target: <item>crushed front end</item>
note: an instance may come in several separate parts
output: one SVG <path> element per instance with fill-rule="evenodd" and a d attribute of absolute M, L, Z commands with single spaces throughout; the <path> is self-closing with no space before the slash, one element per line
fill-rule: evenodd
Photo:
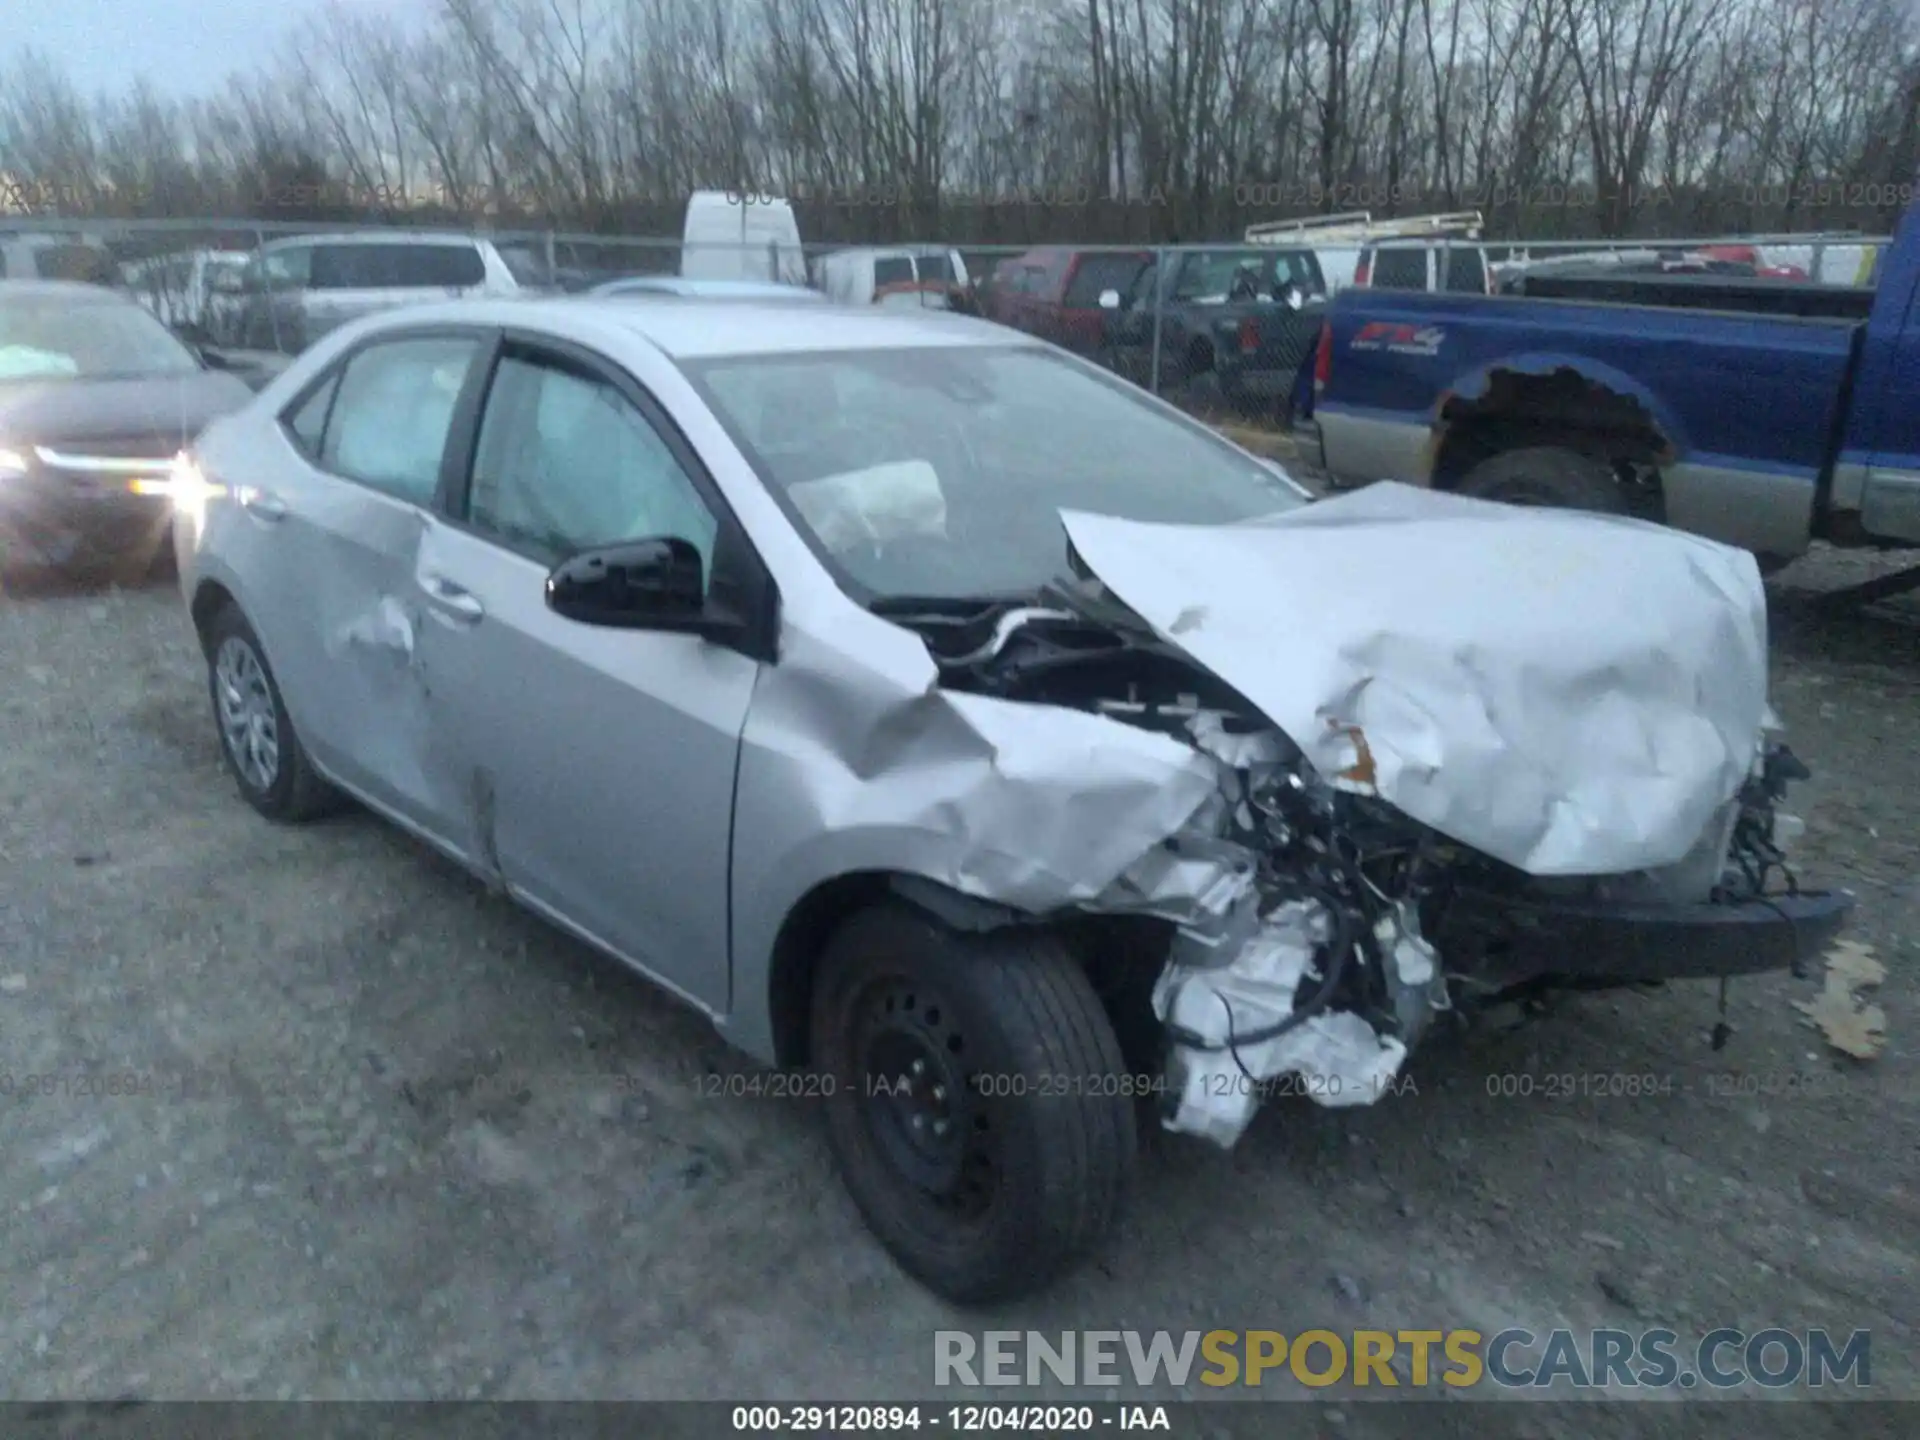
<path fill-rule="evenodd" d="M 1800 891 L 1786 867 L 1782 843 L 1795 821 L 1776 812 L 1787 782 L 1807 773 L 1768 732 L 1757 746 L 1751 775 L 1680 864 L 1625 875 L 1536 877 L 1448 838 L 1381 798 L 1365 734 L 1353 729 L 1331 774 L 1219 677 L 1149 629 L 1095 582 L 1054 587 L 1025 606 L 894 607 L 892 618 L 922 634 L 948 688 L 1086 710 L 1185 740 L 1215 762 L 1219 789 L 1180 830 L 1151 847 L 1084 911 L 1155 922 L 1167 939 L 1149 999 L 1160 1033 L 1168 1128 L 1232 1146 L 1266 1097 L 1291 1092 L 1332 1108 L 1369 1104 L 1394 1091 L 1405 1059 L 1441 1014 L 1557 987 L 1583 988 L 1796 967 L 1827 947 L 1846 919 L 1850 896 Z"/>

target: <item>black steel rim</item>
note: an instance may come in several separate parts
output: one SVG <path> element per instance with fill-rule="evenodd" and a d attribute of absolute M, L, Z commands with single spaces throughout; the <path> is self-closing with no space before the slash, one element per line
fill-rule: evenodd
<path fill-rule="evenodd" d="M 943 999 L 923 985 L 891 979 L 870 987 L 857 1001 L 855 1057 L 862 1083 L 861 1104 L 865 1128 L 887 1165 L 940 1209 L 962 1218 L 976 1218 L 990 1207 L 997 1174 L 993 1125 L 969 1068 L 967 1043 L 957 1016 Z"/>

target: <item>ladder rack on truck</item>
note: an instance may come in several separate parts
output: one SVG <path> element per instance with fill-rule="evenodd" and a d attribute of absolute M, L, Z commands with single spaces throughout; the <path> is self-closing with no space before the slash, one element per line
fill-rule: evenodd
<path fill-rule="evenodd" d="M 1265 222 L 1249 226 L 1244 235 L 1248 244 L 1353 245 L 1388 239 L 1453 238 L 1478 239 L 1485 223 L 1480 211 L 1466 211 L 1374 220 L 1369 211 L 1356 211 L 1324 216 Z"/>

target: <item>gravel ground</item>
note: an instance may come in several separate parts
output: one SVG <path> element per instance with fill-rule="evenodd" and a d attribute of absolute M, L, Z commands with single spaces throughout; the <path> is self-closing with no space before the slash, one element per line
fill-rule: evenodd
<path fill-rule="evenodd" d="M 987 1317 L 953 1311 L 905 1280 L 868 1238 L 831 1172 L 817 1118 L 803 1102 L 703 1096 L 701 1077 L 744 1068 L 690 1012 L 478 887 L 387 826 L 355 813 L 304 830 L 271 828 L 242 804 L 220 767 L 198 659 L 176 596 L 164 589 L 0 600 L 0 1087 L 0 1397 L 917 1398 L 932 1394 L 932 1331 L 965 1329 L 1615 1326 L 1870 1328 L 1878 1396 L 1920 1397 L 1913 1352 L 1919 1255 L 1911 963 L 1920 893 L 1911 805 L 1920 792 L 1920 604 L 1823 621 L 1804 596 L 1859 569 L 1857 557 L 1814 555 L 1776 586 L 1776 703 L 1816 777 L 1800 793 L 1806 878 L 1860 892 L 1858 933 L 1887 964 L 1888 1049 L 1872 1064 L 1839 1063 L 1792 1008 L 1814 985 L 1779 975 L 1733 988 L 1731 1047 L 1712 1053 L 1713 987 L 1571 1000 L 1528 1025 L 1492 1024 L 1415 1056 L 1412 1093 L 1344 1114 L 1276 1103 L 1232 1153 L 1150 1134 L 1140 1190 L 1105 1259 L 1048 1294 Z M 1733 1434 L 1709 1412 L 1735 1410 L 1739 1435 L 1916 1434 L 1852 1406 L 1532 1407 L 1528 1434 Z M 1670 1076 L 1662 1095 L 1546 1097 L 1547 1076 L 1609 1072 Z M 130 1073 L 157 1093 L 21 1095 L 26 1076 Z M 1410 1409 L 1357 1403 L 1322 1419 L 1327 1434 L 1404 1434 Z M 1487 1406 L 1465 1431 L 1422 1408 L 1419 1434 L 1485 1433 Z M 1499 1076 L 1531 1077 L 1535 1095 L 1499 1097 Z"/>

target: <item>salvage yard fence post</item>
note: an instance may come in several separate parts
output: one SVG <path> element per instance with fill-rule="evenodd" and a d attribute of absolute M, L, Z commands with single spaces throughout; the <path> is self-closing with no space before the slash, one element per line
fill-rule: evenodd
<path fill-rule="evenodd" d="M 1158 395 L 1161 390 L 1162 326 L 1164 264 L 1167 252 L 1157 247 L 1153 253 L 1152 274 L 1152 337 L 1149 388 L 1150 393 Z"/>

